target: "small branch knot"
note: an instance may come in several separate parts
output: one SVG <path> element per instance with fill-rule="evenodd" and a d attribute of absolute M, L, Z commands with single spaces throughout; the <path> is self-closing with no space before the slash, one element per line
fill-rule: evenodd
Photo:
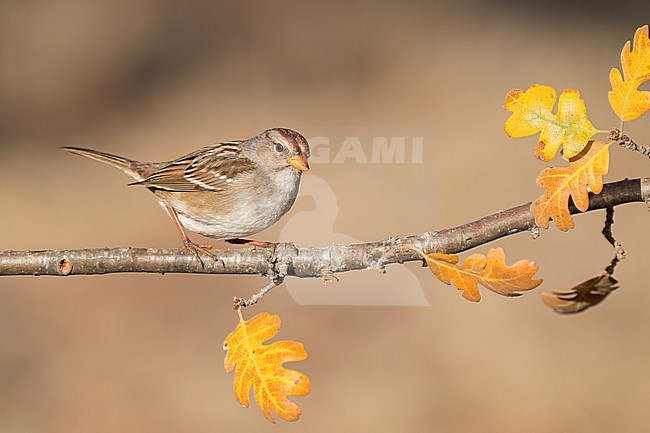
<path fill-rule="evenodd" d="M 73 268 L 73 266 L 66 256 L 64 256 L 59 262 L 59 270 L 61 274 L 61 275 L 66 276 L 70 274 Z"/>
<path fill-rule="evenodd" d="M 293 257 L 297 256 L 299 252 L 299 248 L 295 243 L 290 242 L 286 243 L 279 243 L 274 245 L 273 254 L 269 260 L 270 266 L 271 264 L 269 276 L 273 280 L 278 278 L 282 279 L 290 273 L 293 263 Z"/>
<path fill-rule="evenodd" d="M 540 227 L 535 224 L 530 228 L 530 232 L 533 239 L 537 239 L 540 235 L 541 234 L 540 229 Z"/>

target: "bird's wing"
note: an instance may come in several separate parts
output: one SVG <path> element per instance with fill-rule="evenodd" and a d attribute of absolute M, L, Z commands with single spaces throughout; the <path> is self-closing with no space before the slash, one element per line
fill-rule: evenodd
<path fill-rule="evenodd" d="M 254 165 L 250 159 L 241 157 L 239 142 L 227 142 L 206 147 L 169 163 L 156 171 L 142 181 L 133 183 L 133 185 L 141 185 L 171 191 L 194 191 L 205 189 L 216 191 L 221 191 L 238 176 L 253 169 Z"/>

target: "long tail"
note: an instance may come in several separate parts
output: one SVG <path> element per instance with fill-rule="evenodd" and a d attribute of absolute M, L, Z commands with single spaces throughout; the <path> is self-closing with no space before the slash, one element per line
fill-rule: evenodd
<path fill-rule="evenodd" d="M 137 181 L 141 181 L 149 175 L 152 170 L 149 164 L 136 161 L 115 155 L 110 154 L 90 149 L 71 147 L 63 147 L 62 149 L 71 153 L 87 157 L 91 159 L 105 163 L 121 170 L 133 178 Z"/>

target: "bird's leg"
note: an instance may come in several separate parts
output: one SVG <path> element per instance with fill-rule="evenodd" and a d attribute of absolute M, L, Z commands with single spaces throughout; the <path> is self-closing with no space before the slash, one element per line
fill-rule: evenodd
<path fill-rule="evenodd" d="M 278 243 L 263 241 L 249 240 L 251 239 L 234 238 L 236 239 L 225 239 L 225 242 L 232 244 L 239 245 L 245 245 L 254 247 L 265 248 L 272 248 L 278 245 Z"/>
<path fill-rule="evenodd" d="M 178 218 L 177 213 L 175 209 L 167 205 L 165 205 L 168 212 L 181 236 L 184 246 L 192 252 L 197 258 L 203 267 L 203 263 L 200 256 L 201 253 L 206 254 L 214 260 L 219 262 L 219 258 L 209 250 L 212 248 L 212 244 L 199 245 L 190 240 L 185 232 L 183 227 Z"/>

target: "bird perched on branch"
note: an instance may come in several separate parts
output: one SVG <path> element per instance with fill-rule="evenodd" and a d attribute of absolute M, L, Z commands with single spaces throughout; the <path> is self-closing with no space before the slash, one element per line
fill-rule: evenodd
<path fill-rule="evenodd" d="M 242 238 L 259 232 L 274 224 L 292 207 L 297 195 L 302 173 L 309 170 L 310 147 L 306 139 L 296 131 L 284 128 L 273 128 L 247 140 L 225 142 L 208 146 L 172 161 L 154 163 L 137 161 L 95 150 L 64 146 L 65 151 L 84 156 L 117 167 L 136 180 L 129 185 L 145 186 L 155 194 L 174 222 L 186 247 L 200 259 L 199 253 L 204 253 L 216 260 L 215 255 L 209 251 L 212 245 L 204 246 L 196 244 L 189 239 L 184 228 L 211 238 L 222 239 L 234 243 L 264 244 Z"/>

